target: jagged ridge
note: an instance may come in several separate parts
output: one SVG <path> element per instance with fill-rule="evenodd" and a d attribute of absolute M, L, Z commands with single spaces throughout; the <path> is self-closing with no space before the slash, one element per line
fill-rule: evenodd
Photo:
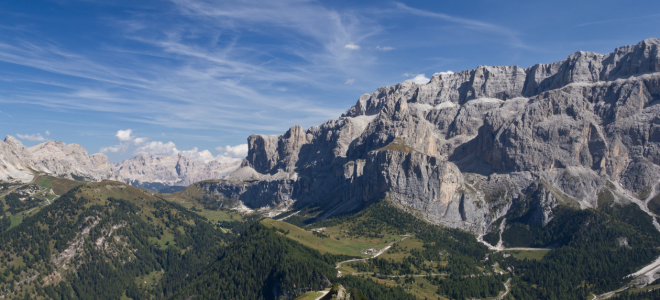
<path fill-rule="evenodd" d="M 222 181 L 199 183 L 203 188 L 243 202 L 248 207 L 273 212 L 312 206 L 322 208 L 321 218 L 358 208 L 367 203 L 388 197 L 418 212 L 431 221 L 480 233 L 486 232 L 494 221 L 508 213 L 512 207 L 523 207 L 531 216 L 530 221 L 543 226 L 552 219 L 552 208 L 561 203 L 583 208 L 612 204 L 602 197 L 603 193 L 615 202 L 643 202 L 656 195 L 660 178 L 660 39 L 647 39 L 636 45 L 620 47 L 606 55 L 578 51 L 561 62 L 535 65 L 529 68 L 480 66 L 474 70 L 434 75 L 428 84 L 420 85 L 408 82 L 378 89 L 375 93 L 363 95 L 341 118 L 304 130 L 297 125 L 281 136 L 252 135 L 248 138 L 249 153 L 239 169 Z"/>
<path fill-rule="evenodd" d="M 50 141 L 28 148 L 12 136 L 7 136 L 4 142 L 0 141 L 0 181 L 9 181 L 30 182 L 38 172 L 65 178 L 97 182 L 106 179 L 116 180 L 136 186 L 154 188 L 173 186 L 186 186 L 198 181 L 223 178 L 237 168 L 240 163 L 221 163 L 217 161 L 211 161 L 206 163 L 192 159 L 182 155 L 159 157 L 140 154 L 134 157 L 114 164 L 110 164 L 106 155 L 99 153 L 91 155 L 81 146 L 76 144 L 67 144 L 56 141 Z"/>

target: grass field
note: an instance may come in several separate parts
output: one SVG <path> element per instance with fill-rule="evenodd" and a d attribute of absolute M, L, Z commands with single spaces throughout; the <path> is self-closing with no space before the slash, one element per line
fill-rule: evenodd
<path fill-rule="evenodd" d="M 510 254 L 514 256 L 515 258 L 520 259 L 540 260 L 551 250 L 506 250 L 505 252 Z"/>
<path fill-rule="evenodd" d="M 412 249 L 423 249 L 423 242 L 415 237 L 410 237 L 412 238 L 408 238 L 397 244 L 397 248 L 404 249 L 404 250 L 397 253 L 393 253 L 389 251 L 378 257 L 385 259 L 391 259 L 398 262 L 403 261 L 404 257 L 409 256 L 408 252 Z"/>
<path fill-rule="evenodd" d="M 404 283 L 403 278 L 399 279 L 401 283 L 397 283 L 394 278 L 390 279 L 384 279 L 375 277 L 368 275 L 364 275 L 363 278 L 369 278 L 374 281 L 380 284 L 390 287 L 399 286 L 405 289 L 409 293 L 415 296 L 419 299 L 437 299 L 448 300 L 448 299 L 438 295 L 436 292 L 438 288 L 434 286 L 424 277 L 414 277 L 415 283 Z"/>
<path fill-rule="evenodd" d="M 161 271 L 153 271 L 147 274 L 136 278 L 136 283 L 140 286 L 154 287 L 160 280 L 163 274 Z"/>
<path fill-rule="evenodd" d="M 213 210 L 205 209 L 203 205 L 195 199 L 201 198 L 204 194 L 208 192 L 194 185 L 192 185 L 181 191 L 175 193 L 169 194 L 157 193 L 157 196 L 161 197 L 169 201 L 175 202 L 189 209 L 194 209 L 196 213 L 207 218 L 207 219 L 213 223 L 224 221 L 243 221 L 242 215 L 236 212 L 223 210 Z"/>
<path fill-rule="evenodd" d="M 317 250 L 323 253 L 342 254 L 361 257 L 371 257 L 362 253 L 362 251 L 371 248 L 381 249 L 392 241 L 401 238 L 397 236 L 386 235 L 382 238 L 350 237 L 346 236 L 343 232 L 337 231 L 324 231 L 322 233 L 330 236 L 326 238 L 322 238 L 316 235 L 311 231 L 305 230 L 294 225 L 288 223 L 266 218 L 260 222 L 267 227 L 273 227 L 289 232 L 286 237 L 299 242 L 304 245 Z"/>
<path fill-rule="evenodd" d="M 67 179 L 49 176 L 43 176 L 39 178 L 37 184 L 41 190 L 50 191 L 48 190 L 53 189 L 53 192 L 58 195 L 61 195 L 74 188 L 81 185 L 86 184 L 86 182 Z"/>
<path fill-rule="evenodd" d="M 302 295 L 295 299 L 298 300 L 314 300 L 316 299 L 323 294 L 323 293 L 316 291 L 312 292 L 309 292 Z M 324 290 L 327 291 L 329 291 L 329 289 Z"/>
<path fill-rule="evenodd" d="M 159 245 L 161 249 L 165 249 L 169 247 L 169 245 L 175 245 L 174 239 L 174 235 L 168 232 L 167 232 L 159 239 L 154 237 L 150 237 L 149 240 L 151 242 Z"/>
<path fill-rule="evenodd" d="M 13 215 L 9 216 L 11 223 L 10 228 L 12 228 L 20 224 L 22 221 L 24 217 L 24 214 L 22 213 L 18 213 L 17 215 Z"/>

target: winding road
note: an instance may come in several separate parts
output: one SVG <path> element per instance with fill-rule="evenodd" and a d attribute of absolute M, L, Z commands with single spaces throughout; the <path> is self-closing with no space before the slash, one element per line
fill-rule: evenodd
<path fill-rule="evenodd" d="M 496 251 L 498 252 L 507 250 L 516 251 L 534 251 L 549 250 L 553 250 L 550 248 L 539 248 L 521 247 L 517 247 L 507 248 L 503 246 L 503 241 L 502 236 L 506 222 L 506 218 L 504 218 L 499 227 L 499 240 L 498 245 L 494 246 L 483 240 L 483 234 L 477 237 L 477 241 L 487 246 L 489 250 Z"/>
<path fill-rule="evenodd" d="M 336 267 L 336 270 L 340 268 L 342 264 L 353 262 L 362 261 L 364 261 L 375 258 L 379 256 L 388 250 L 393 245 L 396 243 L 401 242 L 407 238 L 411 237 L 411 235 L 404 235 L 402 239 L 398 241 L 394 241 L 389 244 L 371 257 L 359 259 L 352 259 L 344 261 L 339 262 Z M 338 277 L 341 277 L 342 275 L 341 271 L 338 271 Z"/>

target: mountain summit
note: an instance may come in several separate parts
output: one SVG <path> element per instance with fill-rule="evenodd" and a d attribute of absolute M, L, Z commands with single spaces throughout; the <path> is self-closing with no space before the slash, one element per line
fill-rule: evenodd
<path fill-rule="evenodd" d="M 280 136 L 253 135 L 248 138 L 249 153 L 239 168 L 224 180 L 199 183 L 202 188 L 240 201 L 239 205 L 269 211 L 273 214 L 291 210 L 302 210 L 302 217 L 319 219 L 354 210 L 386 197 L 431 221 L 481 234 L 493 230 L 494 222 L 502 217 L 524 217 L 527 223 L 543 226 L 553 218 L 553 209 L 560 204 L 583 208 L 594 208 L 619 203 L 637 203 L 644 208 L 658 191 L 660 174 L 660 39 L 647 39 L 635 45 L 620 47 L 606 55 L 579 51 L 559 62 L 535 65 L 528 68 L 487 66 L 451 74 L 435 74 L 427 85 L 408 82 L 380 88 L 376 92 L 364 95 L 339 118 L 305 130 L 296 125 Z"/>

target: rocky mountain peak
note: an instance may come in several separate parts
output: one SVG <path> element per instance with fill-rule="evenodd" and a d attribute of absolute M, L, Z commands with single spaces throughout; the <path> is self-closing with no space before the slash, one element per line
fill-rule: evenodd
<path fill-rule="evenodd" d="M 17 148 L 21 148 L 24 147 L 22 143 L 11 135 L 7 135 L 4 140 L 4 143 L 8 143 L 7 144 Z"/>
<path fill-rule="evenodd" d="M 203 183 L 206 189 L 241 201 L 250 208 L 278 210 L 320 207 L 323 212 L 316 218 L 321 218 L 360 207 L 366 203 L 388 198 L 418 212 L 431 221 L 480 233 L 486 231 L 495 220 L 508 214 L 510 209 L 528 210 L 534 224 L 545 225 L 553 216 L 552 211 L 558 204 L 584 208 L 605 205 L 600 195 L 610 193 L 615 202 L 631 202 L 644 200 L 660 192 L 660 126 L 656 121 L 660 112 L 660 59 L 657 39 L 647 39 L 635 45 L 616 48 L 613 53 L 603 55 L 590 52 L 575 52 L 562 61 L 523 68 L 516 66 L 480 66 L 472 70 L 433 75 L 428 84 L 403 83 L 377 89 L 374 93 L 362 95 L 340 118 L 306 130 L 296 125 L 280 136 L 251 135 L 248 139 L 249 155 L 239 168 L 223 182 Z M 531 200 L 527 195 L 539 195 Z"/>

